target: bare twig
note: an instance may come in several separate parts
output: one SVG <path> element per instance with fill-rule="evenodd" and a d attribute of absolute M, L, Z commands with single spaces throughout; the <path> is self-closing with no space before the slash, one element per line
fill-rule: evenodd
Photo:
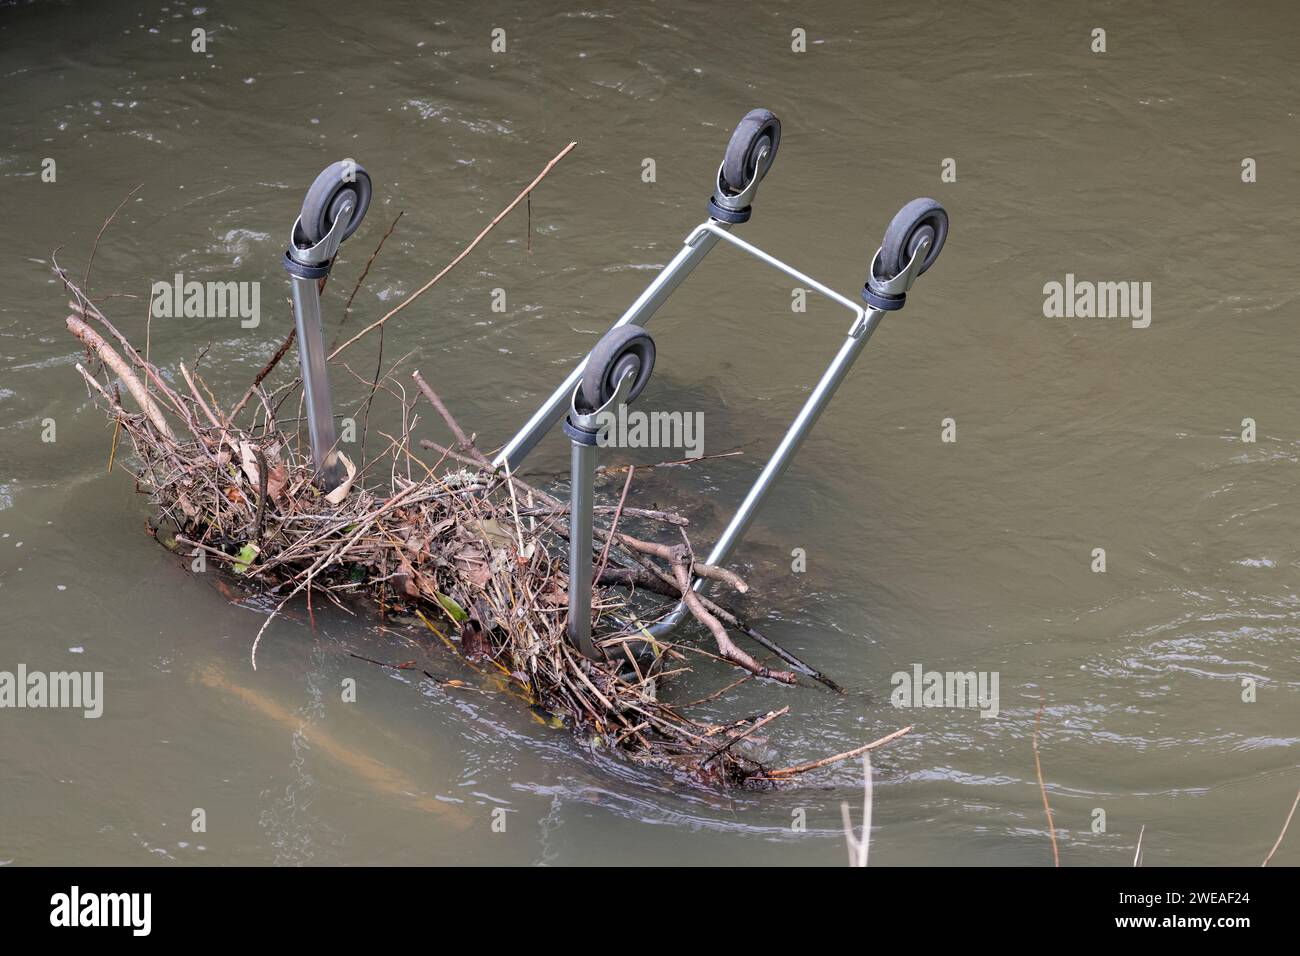
<path fill-rule="evenodd" d="M 124 382 L 139 406 L 160 434 L 173 441 L 174 434 L 155 403 L 145 390 L 139 379 L 120 356 L 92 329 L 81 320 L 74 316 L 67 316 L 66 323 L 68 329 L 85 344 Z"/>
<path fill-rule="evenodd" d="M 557 163 L 577 146 L 577 142 L 571 142 L 553 158 L 524 190 L 509 204 L 449 263 L 435 276 L 383 316 L 359 332 L 330 353 L 329 358 L 331 360 L 371 331 L 381 326 L 391 318 L 409 305 L 440 280 L 473 251 L 483 238 L 523 200 L 528 196 Z"/>
<path fill-rule="evenodd" d="M 612 519 L 610 529 L 610 535 L 606 539 L 602 549 L 594 579 L 599 581 L 605 570 L 611 545 L 615 539 L 616 529 L 626 503 L 627 496 L 636 470 L 631 467 L 628 472 L 620 498 Z"/>
<path fill-rule="evenodd" d="M 296 340 L 296 325 L 289 333 L 273 355 L 255 377 L 252 384 L 230 412 L 228 418 L 233 421 L 238 415 L 250 397 L 252 397 L 263 381 L 278 364 Z"/>
<path fill-rule="evenodd" d="M 787 705 L 776 711 L 771 711 L 755 722 L 742 732 L 734 735 L 724 744 L 712 752 L 700 762 L 700 766 L 706 765 L 716 757 L 751 735 L 759 729 L 777 718 L 789 713 L 789 706 Z"/>
<path fill-rule="evenodd" d="M 382 236 L 366 262 L 364 266 L 344 304 L 343 317 L 338 324 L 340 332 L 350 315 L 354 299 L 384 244 L 394 230 L 398 222 L 404 214 L 404 209 L 398 213 Z M 337 333 L 335 339 L 331 344 L 331 350 L 337 343 Z"/>
<path fill-rule="evenodd" d="M 140 183 L 131 189 L 109 216 L 105 219 L 98 232 L 94 241 L 90 255 L 88 259 L 81 286 L 88 296 L 90 288 L 89 282 L 94 258 L 101 238 L 118 213 L 130 199 L 144 184 Z"/>
<path fill-rule="evenodd" d="M 458 449 L 468 454 L 480 465 L 485 465 L 490 468 L 490 464 L 476 447 L 470 437 L 466 434 L 457 421 L 451 414 L 441 399 L 427 383 L 418 370 L 412 372 L 412 377 L 421 391 L 450 428 L 456 437 Z"/>
<path fill-rule="evenodd" d="M 859 839 L 855 834 L 848 802 L 841 802 L 842 818 L 851 867 L 867 868 L 872 816 L 873 781 L 869 753 L 864 753 L 863 757 L 864 773 L 864 793 L 862 835 Z"/>
<path fill-rule="evenodd" d="M 765 775 L 770 778 L 777 778 L 798 775 L 858 756 L 885 745 L 905 735 L 911 731 L 913 727 L 909 726 L 895 731 L 883 737 L 857 748 L 828 757 L 788 767 L 767 771 Z"/>
<path fill-rule="evenodd" d="M 673 571 L 682 593 L 682 598 L 687 608 L 712 634 L 719 653 L 723 658 L 744 668 L 759 676 L 773 679 L 788 684 L 798 683 L 793 672 L 773 670 L 760 664 L 731 641 L 726 629 L 704 605 L 692 586 L 693 582 L 685 563 L 673 563 Z"/>
<path fill-rule="evenodd" d="M 1295 799 L 1285 821 L 1281 831 L 1273 846 L 1261 864 L 1261 867 L 1266 867 L 1281 844 L 1285 836 L 1297 807 L 1300 803 L 1300 791 L 1298 791 Z"/>
<path fill-rule="evenodd" d="M 1048 828 L 1053 853 L 1054 867 L 1060 867 L 1059 851 L 1055 831 L 1053 815 L 1048 798 L 1041 766 L 1038 743 L 1041 720 L 1045 707 L 1045 701 L 1040 694 L 1040 707 L 1036 715 L 1035 728 L 1032 737 L 1032 745 L 1038 782 L 1046 815 Z"/>

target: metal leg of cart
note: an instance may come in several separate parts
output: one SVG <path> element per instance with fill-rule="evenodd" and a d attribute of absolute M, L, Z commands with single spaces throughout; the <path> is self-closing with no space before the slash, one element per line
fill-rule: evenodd
<path fill-rule="evenodd" d="M 568 633 L 575 646 L 588 658 L 598 660 L 602 657 L 592 638 L 591 602 L 593 590 L 593 487 L 601 425 L 606 416 L 637 397 L 644 388 L 653 369 L 655 354 L 654 343 L 648 333 L 638 328 L 621 327 L 609 330 L 593 350 L 578 382 L 571 393 L 570 409 L 564 423 L 564 430 L 571 440 L 571 483 L 569 545 L 569 604 Z"/>
<path fill-rule="evenodd" d="M 295 222 L 283 263 L 291 278 L 297 343 L 312 456 L 319 484 L 329 492 L 345 478 L 343 463 L 339 460 L 321 319 L 320 281 L 329 274 L 339 247 L 359 226 L 367 210 L 373 188 L 365 169 L 352 162 L 341 161 L 330 165 L 319 174 L 308 191 L 300 215 Z"/>

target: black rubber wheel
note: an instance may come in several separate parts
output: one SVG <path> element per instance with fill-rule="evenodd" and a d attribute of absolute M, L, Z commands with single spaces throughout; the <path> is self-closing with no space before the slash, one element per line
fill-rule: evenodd
<path fill-rule="evenodd" d="M 885 273 L 885 278 L 891 278 L 902 272 L 910 261 L 919 242 L 926 237 L 931 238 L 931 246 L 917 274 L 923 273 L 931 267 L 942 249 L 948 232 L 948 215 L 938 200 L 927 198 L 917 198 L 906 204 L 894 217 L 887 229 L 882 243 L 880 264 Z"/>
<path fill-rule="evenodd" d="M 305 239 L 312 244 L 319 242 L 329 233 L 345 198 L 350 194 L 354 204 L 351 221 L 342 236 L 343 241 L 355 232 L 365 215 L 371 200 L 372 188 L 370 177 L 361 165 L 338 161 L 325 168 L 316 178 L 308 190 L 300 214 L 301 228 Z M 350 174 L 355 174 L 349 179 L 344 179 Z"/>
<path fill-rule="evenodd" d="M 626 325 L 612 329 L 604 335 L 592 350 L 584 368 L 581 385 L 583 397 L 592 409 L 598 409 L 612 398 L 622 377 L 630 367 L 636 374 L 626 401 L 630 402 L 639 395 L 647 383 L 653 369 L 656 352 L 654 343 L 648 332 L 638 326 Z"/>
<path fill-rule="evenodd" d="M 775 157 L 781 136 L 781 122 L 774 113 L 764 109 L 753 109 L 743 118 L 734 130 L 726 150 L 722 167 L 722 177 L 727 187 L 737 193 L 741 192 L 757 172 L 757 160 L 762 144 L 766 143 L 771 147 L 767 162 L 769 168 Z"/>

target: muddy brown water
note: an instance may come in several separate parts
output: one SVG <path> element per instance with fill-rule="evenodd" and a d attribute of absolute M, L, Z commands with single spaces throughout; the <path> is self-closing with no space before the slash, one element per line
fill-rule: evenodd
<path fill-rule="evenodd" d="M 1300 197 L 1294 4 L 933 4 L 441 4 L 312 5 L 310 18 L 269 3 L 21 4 L 0 9 L 0 167 L 6 209 L 0 289 L 0 669 L 103 671 L 103 717 L 58 710 L 0 710 L 0 863 L 844 863 L 839 802 L 857 798 L 859 767 L 827 769 L 789 792 L 700 793 L 587 749 L 500 693 L 435 688 L 348 657 L 419 658 L 440 677 L 466 677 L 446 654 L 413 649 L 363 615 L 289 613 L 270 627 L 252 672 L 248 646 L 268 609 L 181 565 L 143 533 L 145 509 L 124 472 L 105 473 L 110 434 L 77 378 L 50 252 L 79 276 L 103 218 L 140 182 L 100 244 L 90 282 L 126 332 L 142 344 L 149 284 L 173 278 L 261 283 L 262 320 L 154 319 L 149 347 L 170 369 L 210 344 L 201 371 L 231 401 L 290 327 L 280 255 L 304 188 L 320 166 L 348 155 L 367 165 L 378 187 L 367 221 L 345 249 L 324 308 L 332 324 L 368 253 L 399 209 L 406 213 L 360 290 L 347 328 L 372 320 L 437 271 L 570 139 L 581 143 L 533 196 L 531 243 L 521 208 L 456 271 L 387 327 L 383 361 L 409 357 L 488 444 L 503 441 L 702 220 L 709 182 L 732 124 L 753 105 L 772 107 L 785 121 L 781 153 L 743 236 L 853 296 L 885 224 L 905 199 L 934 195 L 952 212 L 950 243 L 903 313 L 886 320 L 735 557 L 756 588 L 744 604 L 770 634 L 839 678 L 848 695 L 749 684 L 723 715 L 792 706 L 761 746 L 789 761 L 830 754 L 911 723 L 913 733 L 877 755 L 873 863 L 1046 864 L 1052 859 L 1030 745 L 1041 695 L 1043 768 L 1067 865 L 1128 865 L 1141 827 L 1147 864 L 1257 864 L 1274 840 L 1297 787 L 1300 598 L 1294 210 Z M 710 540 L 844 334 L 847 314 L 822 301 L 792 313 L 790 281 L 720 247 L 652 322 L 660 359 L 645 407 L 704 412 L 706 453 L 743 447 L 746 454 L 645 476 L 643 496 L 688 511 L 698 540 Z M 893 708 L 891 674 L 913 668 L 999 675 L 998 716 L 963 708 Z M 1150 319 L 1045 317 L 1045 284 L 1074 280 L 1150 283 Z M 566 468 L 565 442 L 552 435 L 528 462 L 538 474 Z M 350 349 L 349 365 L 370 374 L 381 354 L 376 336 Z M 339 406 L 355 407 L 364 389 L 336 366 Z M 726 679 L 717 669 L 668 692 L 686 695 Z M 678 457 L 648 448 L 609 462 Z M 207 53 L 191 51 L 193 28 L 207 30 Z M 341 701 L 343 679 L 357 680 L 357 702 Z M 1294 839 L 1277 862 L 1300 862 Z"/>

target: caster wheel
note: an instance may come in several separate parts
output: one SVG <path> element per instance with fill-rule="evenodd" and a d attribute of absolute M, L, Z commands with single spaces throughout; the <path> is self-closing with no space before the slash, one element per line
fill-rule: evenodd
<path fill-rule="evenodd" d="M 775 157 L 780 140 L 781 126 L 780 120 L 770 110 L 756 109 L 747 113 L 734 130 L 725 153 L 722 168 L 722 177 L 727 187 L 737 194 L 757 175 L 764 175 Z M 758 154 L 764 144 L 768 145 L 769 153 L 764 168 L 760 171 L 757 167 Z"/>
<path fill-rule="evenodd" d="M 300 215 L 301 226 L 304 237 L 312 244 L 320 242 L 329 232 L 345 199 L 350 195 L 354 205 L 351 221 L 345 230 L 340 241 L 345 240 L 355 232 L 365 215 L 371 200 L 372 188 L 370 177 L 363 167 L 340 161 L 330 165 L 317 176 L 306 194 Z M 355 177 L 350 180 L 343 179 L 351 171 Z"/>
<path fill-rule="evenodd" d="M 645 330 L 637 326 L 627 325 L 612 329 L 604 335 L 590 353 L 582 375 L 581 388 L 585 400 L 595 409 L 602 407 L 613 397 L 623 376 L 630 369 L 635 372 L 635 378 L 626 399 L 629 403 L 638 396 L 647 384 L 654 365 L 656 350 L 653 340 Z"/>
<path fill-rule="evenodd" d="M 880 265 L 889 279 L 904 271 L 921 240 L 928 237 L 931 241 L 931 246 L 917 274 L 926 272 L 937 258 L 944 244 L 948 231 L 948 216 L 941 204 L 931 198 L 917 198 L 906 204 L 895 216 L 886 230 L 880 253 Z"/>

